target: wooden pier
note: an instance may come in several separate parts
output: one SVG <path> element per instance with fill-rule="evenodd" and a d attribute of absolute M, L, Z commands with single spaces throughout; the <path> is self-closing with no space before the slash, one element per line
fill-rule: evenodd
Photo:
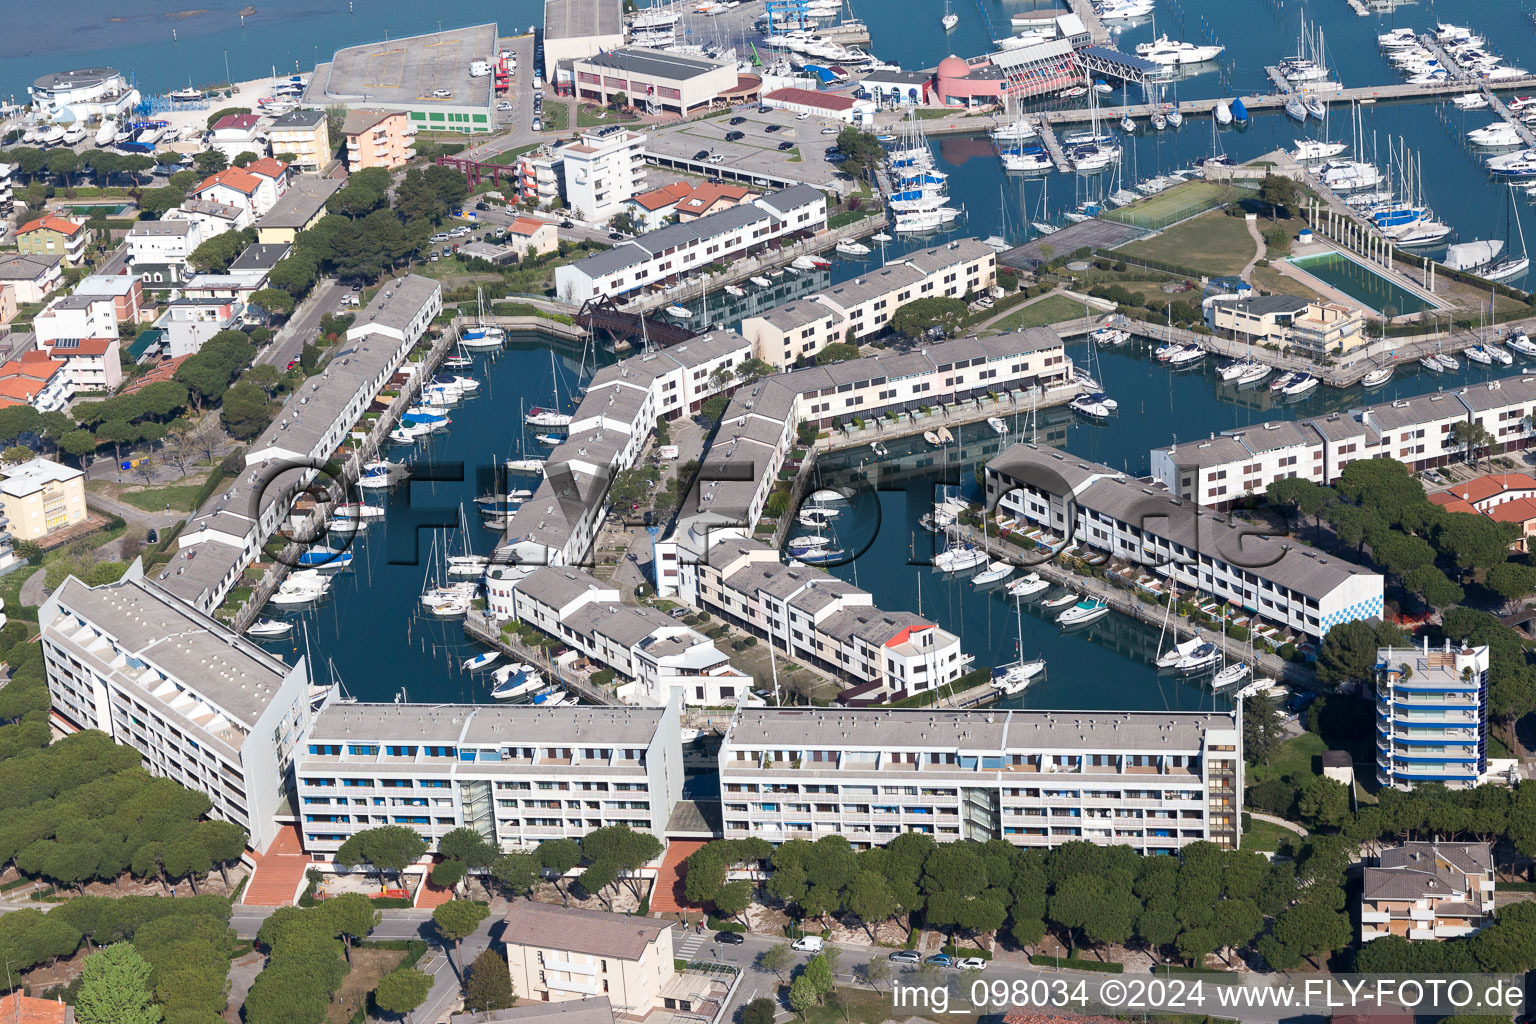
<path fill-rule="evenodd" d="M 1048 125 L 1042 122 L 1039 128 L 1039 136 L 1043 145 L 1055 164 L 1058 172 L 1067 173 L 1073 169 L 1053 129 Z"/>
<path fill-rule="evenodd" d="M 1489 101 L 1491 109 L 1501 118 L 1515 129 L 1527 147 L 1536 147 L 1536 135 L 1494 92 L 1485 81 L 1481 86 L 1482 93 Z"/>

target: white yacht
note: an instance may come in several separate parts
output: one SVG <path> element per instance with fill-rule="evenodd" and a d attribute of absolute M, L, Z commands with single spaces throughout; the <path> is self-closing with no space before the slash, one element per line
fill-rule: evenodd
<path fill-rule="evenodd" d="M 934 568 L 946 573 L 959 573 L 975 568 L 988 562 L 987 552 L 968 544 L 953 544 L 935 556 L 933 562 Z"/>
<path fill-rule="evenodd" d="M 1169 66 L 1200 63 L 1214 59 L 1224 51 L 1224 47 L 1219 45 L 1199 45 L 1181 41 L 1173 41 L 1165 34 L 1150 42 L 1136 45 L 1136 54 L 1142 58 L 1164 66 Z"/>
<path fill-rule="evenodd" d="M 532 666 L 520 662 L 497 669 L 492 676 L 495 684 L 491 691 L 491 698 L 498 700 L 506 700 L 539 690 L 545 685 L 542 675 Z"/>
<path fill-rule="evenodd" d="M 995 561 L 990 564 L 987 569 L 973 577 L 970 584 L 975 587 L 980 587 L 999 582 L 1011 576 L 1015 570 L 1015 566 L 1005 561 Z"/>
<path fill-rule="evenodd" d="M 1082 599 L 1058 616 L 1056 621 L 1059 625 L 1066 626 L 1082 625 L 1095 621 L 1109 614 L 1111 609 L 1108 605 L 1095 599 Z"/>
<path fill-rule="evenodd" d="M 1361 386 L 1368 389 L 1383 386 L 1393 377 L 1394 369 L 1391 365 L 1368 372 L 1361 380 Z"/>
<path fill-rule="evenodd" d="M 292 624 L 286 621 L 265 618 L 261 618 L 246 629 L 246 635 L 261 639 L 274 639 L 287 636 L 292 630 Z"/>
<path fill-rule="evenodd" d="M 1340 155 L 1348 150 L 1347 144 L 1341 143 L 1304 139 L 1298 141 L 1291 151 L 1293 158 L 1302 163 L 1324 161 Z"/>
<path fill-rule="evenodd" d="M 465 659 L 461 664 L 461 669 L 467 671 L 474 671 L 485 668 L 499 659 L 500 651 L 488 651 Z"/>
<path fill-rule="evenodd" d="M 1207 641 L 1197 645 L 1182 656 L 1173 666 L 1176 671 L 1187 673 L 1194 673 L 1202 671 L 1218 663 L 1221 659 L 1221 653 L 1215 643 Z"/>
<path fill-rule="evenodd" d="M 1007 696 L 1022 692 L 1046 667 L 1046 661 L 1042 659 L 1022 660 L 998 666 L 993 670 L 992 681 L 995 687 Z"/>
<path fill-rule="evenodd" d="M 1031 573 L 1011 582 L 1007 588 L 1007 592 L 1010 597 L 1021 598 L 1029 597 L 1042 592 L 1051 586 L 1050 581 L 1040 577 L 1038 573 Z"/>
<path fill-rule="evenodd" d="M 1198 632 L 1194 637 L 1176 643 L 1156 659 L 1155 666 L 1160 669 L 1173 669 L 1189 654 L 1206 643 Z"/>

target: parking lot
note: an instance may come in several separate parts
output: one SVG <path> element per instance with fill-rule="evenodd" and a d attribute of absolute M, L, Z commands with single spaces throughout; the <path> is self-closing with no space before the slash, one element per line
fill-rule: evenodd
<path fill-rule="evenodd" d="M 825 151 L 836 144 L 836 135 L 845 125 L 841 122 L 812 116 L 801 119 L 788 110 L 774 109 L 764 112 L 751 105 L 712 118 L 663 126 L 652 130 L 647 145 L 647 157 L 662 165 L 765 187 L 783 187 L 802 182 L 841 193 L 853 190 L 853 181 L 840 175 L 837 165 L 826 158 Z"/>

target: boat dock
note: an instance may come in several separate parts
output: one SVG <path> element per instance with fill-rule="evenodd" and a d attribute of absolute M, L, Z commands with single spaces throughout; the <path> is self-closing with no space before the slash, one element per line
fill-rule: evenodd
<path fill-rule="evenodd" d="M 1039 136 L 1043 145 L 1055 164 L 1058 172 L 1067 173 L 1071 171 L 1071 165 L 1052 127 L 1042 121 L 1039 127 Z"/>
<path fill-rule="evenodd" d="M 1092 42 L 1099 45 L 1108 44 L 1111 40 L 1111 34 L 1100 19 L 1091 0 L 1067 0 L 1069 7 L 1082 21 L 1091 38 Z"/>
<path fill-rule="evenodd" d="M 1481 91 L 1488 100 L 1493 111 L 1516 131 L 1520 136 L 1527 147 L 1536 147 L 1536 135 L 1494 92 L 1487 84 L 1483 82 Z"/>
<path fill-rule="evenodd" d="M 1372 13 L 1368 7 L 1360 0 L 1347 0 L 1348 4 L 1355 14 L 1362 17 L 1368 16 Z"/>

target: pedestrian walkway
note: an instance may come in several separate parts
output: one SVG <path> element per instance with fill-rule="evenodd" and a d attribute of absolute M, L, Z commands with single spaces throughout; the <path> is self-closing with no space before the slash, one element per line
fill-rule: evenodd
<path fill-rule="evenodd" d="M 706 844 L 701 841 L 671 840 L 652 889 L 650 909 L 652 915 L 682 912 L 686 909 L 701 910 L 700 906 L 688 906 L 684 894 L 685 859 Z"/>
<path fill-rule="evenodd" d="M 424 877 L 422 883 L 418 888 L 414 905 L 420 909 L 432 910 L 441 905 L 452 901 L 455 894 L 453 889 L 440 887 L 432 883 L 429 877 Z"/>
<path fill-rule="evenodd" d="M 253 855 L 257 866 L 245 888 L 241 902 L 246 905 L 265 906 L 286 906 L 294 903 L 301 891 L 310 859 L 303 852 L 297 826 L 288 825 L 281 828 L 266 853 Z"/>
<path fill-rule="evenodd" d="M 674 950 L 676 957 L 686 960 L 692 960 L 705 941 L 706 936 L 690 926 L 687 931 L 687 936 L 675 945 Z"/>

